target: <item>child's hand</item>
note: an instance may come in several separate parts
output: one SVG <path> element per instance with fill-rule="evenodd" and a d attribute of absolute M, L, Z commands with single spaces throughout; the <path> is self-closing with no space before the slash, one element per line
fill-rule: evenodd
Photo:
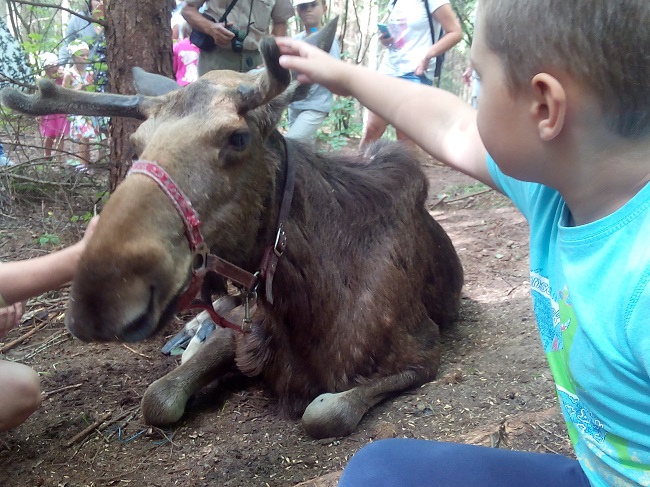
<path fill-rule="evenodd" d="M 94 232 L 100 217 L 98 216 L 100 215 L 95 215 L 89 222 L 85 231 L 84 235 L 82 239 L 83 241 L 88 242 L 89 240 L 92 236 Z"/>
<path fill-rule="evenodd" d="M 349 96 L 345 74 L 352 66 L 334 58 L 324 51 L 305 42 L 287 37 L 278 37 L 276 41 L 281 50 L 280 65 L 289 70 L 294 70 L 298 72 L 297 80 L 302 83 L 314 83 L 324 86 L 335 94 Z"/>
<path fill-rule="evenodd" d="M 25 302 L 19 302 L 6 307 L 0 308 L 0 338 L 4 337 L 5 335 L 19 323 L 24 313 L 25 307 Z"/>
<path fill-rule="evenodd" d="M 85 249 L 92 236 L 94 233 L 97 223 L 99 219 L 99 215 L 95 215 L 89 222 L 86 229 L 82 239 L 70 247 L 74 250 L 74 257 L 75 261 L 78 260 Z"/>

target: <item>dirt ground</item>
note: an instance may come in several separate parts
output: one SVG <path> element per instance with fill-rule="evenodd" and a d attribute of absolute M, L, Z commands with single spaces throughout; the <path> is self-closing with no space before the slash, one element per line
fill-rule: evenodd
<path fill-rule="evenodd" d="M 443 335 L 443 358 L 438 380 L 380 404 L 369 413 L 352 436 L 317 441 L 309 438 L 298 424 L 276 415 L 275 402 L 259 385 L 228 382 L 210 387 L 195 399 L 183 421 L 171 430 L 152 429 L 142 423 L 138 404 L 148 384 L 176 367 L 177 358 L 163 356 L 159 349 L 178 327 L 169 328 L 168 333 L 140 344 L 83 344 L 66 332 L 63 321 L 67 289 L 49 293 L 28 303 L 33 317 L 0 341 L 0 358 L 25 363 L 42 374 L 43 406 L 21 427 L 0 435 L 0 486 L 43 486 L 291 486 L 303 482 L 315 486 L 335 485 L 338 473 L 356 451 L 370 441 L 391 436 L 468 442 L 502 448 L 572 454 L 554 394 L 552 382 L 537 334 L 529 299 L 527 223 L 505 198 L 430 160 L 424 166 L 431 182 L 429 205 L 432 213 L 450 235 L 463 262 L 466 277 L 461 320 Z M 99 171 L 93 176 L 77 175 L 68 168 L 46 168 L 42 179 L 66 183 L 40 191 L 27 180 L 0 174 L 0 259 L 5 260 L 35 256 L 75 241 L 84 227 L 83 220 L 71 223 L 71 215 L 84 215 L 100 197 L 107 177 Z M 34 333 L 16 345 L 10 343 L 30 332 Z"/>

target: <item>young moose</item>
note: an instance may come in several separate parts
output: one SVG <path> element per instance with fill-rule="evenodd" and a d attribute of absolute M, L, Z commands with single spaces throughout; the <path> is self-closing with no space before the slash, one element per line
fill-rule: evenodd
<path fill-rule="evenodd" d="M 234 322 L 243 299 L 257 290 L 257 303 L 243 331 L 219 327 L 193 357 L 149 387 L 141 403 L 146 422 L 163 426 L 180 420 L 190 396 L 223 373 L 236 369 L 248 376 L 260 376 L 278 397 L 282 408 L 290 417 L 301 417 L 306 431 L 315 438 L 349 435 L 369 408 L 390 395 L 434 379 L 440 361 L 439 329 L 457 316 L 463 279 L 461 265 L 448 236 L 426 211 L 427 181 L 416 158 L 394 144 L 374 145 L 361 154 L 315 154 L 311 148 L 284 140 L 275 127 L 282 113 L 298 94 L 288 71 L 278 65 L 279 49 L 271 38 L 260 47 L 267 68 L 256 75 L 214 70 L 181 90 L 173 81 L 136 70 L 136 82 L 142 95 L 127 96 L 70 92 L 41 81 L 39 94 L 32 98 L 10 90 L 3 93 L 4 104 L 31 114 L 63 111 L 96 115 L 128 116 L 146 119 L 132 138 L 141 158 L 107 203 L 94 235 L 82 257 L 71 292 L 66 324 L 74 335 L 85 341 L 139 341 L 161 329 L 201 286 L 204 297 L 224 289 L 224 278 L 214 279 L 215 268 L 242 290 L 242 296 L 221 298 L 215 305 L 221 317 Z M 327 50 L 336 29 L 330 26 L 314 42 Z"/>

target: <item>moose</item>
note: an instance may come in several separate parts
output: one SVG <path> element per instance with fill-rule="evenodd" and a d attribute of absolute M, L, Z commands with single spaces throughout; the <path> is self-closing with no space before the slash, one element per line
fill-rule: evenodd
<path fill-rule="evenodd" d="M 1 94 L 2 104 L 28 114 L 63 113 L 130 117 L 144 120 L 131 139 L 139 158 L 106 203 L 95 232 L 81 258 L 72 286 L 64 323 L 82 341 L 140 341 L 169 325 L 176 312 L 197 303 L 220 325 L 190 359 L 149 386 L 142 399 L 143 420 L 152 425 L 170 425 L 180 420 L 191 396 L 223 374 L 233 371 L 263 380 L 287 417 L 301 419 L 306 433 L 315 438 L 348 436 L 370 408 L 388 397 L 433 380 L 440 363 L 439 331 L 458 316 L 464 271 L 449 237 L 424 207 L 429 185 L 417 157 L 398 143 L 382 142 L 358 151 L 322 153 L 309 146 L 284 139 L 276 127 L 287 105 L 307 92 L 279 63 L 280 50 L 271 37 L 260 44 L 265 67 L 256 72 L 211 71 L 183 89 L 168 78 L 133 69 L 138 95 L 72 92 L 41 79 L 37 93 L 30 95 L 6 88 Z M 336 29 L 335 23 L 310 36 L 313 42 L 328 51 Z"/>

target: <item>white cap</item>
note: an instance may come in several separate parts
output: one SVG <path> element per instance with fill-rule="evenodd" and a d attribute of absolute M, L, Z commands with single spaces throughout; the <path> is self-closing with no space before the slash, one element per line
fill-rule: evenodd
<path fill-rule="evenodd" d="M 39 54 L 39 59 L 41 63 L 41 64 L 44 68 L 50 66 L 56 66 L 60 63 L 58 63 L 58 58 L 55 54 L 47 52 Z"/>
<path fill-rule="evenodd" d="M 296 7 L 303 4 L 306 4 L 314 2 L 316 0 L 293 0 L 293 4 L 295 8 Z M 322 1 L 324 0 L 320 0 Z"/>

